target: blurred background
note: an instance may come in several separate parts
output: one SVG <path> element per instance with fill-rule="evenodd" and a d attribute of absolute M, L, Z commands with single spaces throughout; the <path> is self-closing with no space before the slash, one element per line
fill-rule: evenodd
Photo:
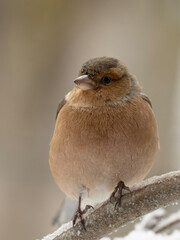
<path fill-rule="evenodd" d="M 48 161 L 49 144 L 51 139 L 54 127 L 57 104 L 74 85 L 72 80 L 76 77 L 82 63 L 91 58 L 102 56 L 109 56 L 119 58 L 128 66 L 130 72 L 136 76 L 146 93 L 152 101 L 155 114 L 158 122 L 161 146 L 157 159 L 149 176 L 157 175 L 180 168 L 180 65 L 180 0 L 66 0 L 0 0 L 0 217 L 0 239 L 29 240 L 40 238 L 56 229 L 52 226 L 52 220 L 62 200 L 62 194 L 54 182 L 50 173 Z M 124 234 L 122 229 L 119 234 Z"/>

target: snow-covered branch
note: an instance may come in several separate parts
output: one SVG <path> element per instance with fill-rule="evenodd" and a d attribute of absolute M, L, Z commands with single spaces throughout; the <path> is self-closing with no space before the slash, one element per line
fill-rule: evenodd
<path fill-rule="evenodd" d="M 72 226 L 72 222 L 65 224 L 52 234 L 49 235 L 43 238 L 43 240 L 97 240 L 106 235 L 112 232 L 121 226 L 138 218 L 152 211 L 164 206 L 167 206 L 180 200 L 180 171 L 176 171 L 165 174 L 161 176 L 151 178 L 144 181 L 138 184 L 131 188 L 131 192 L 124 195 L 123 194 L 121 206 L 116 209 L 114 207 L 115 202 L 113 203 L 108 200 L 94 210 L 85 216 L 86 227 L 87 231 L 86 232 L 79 221 L 73 228 Z"/>

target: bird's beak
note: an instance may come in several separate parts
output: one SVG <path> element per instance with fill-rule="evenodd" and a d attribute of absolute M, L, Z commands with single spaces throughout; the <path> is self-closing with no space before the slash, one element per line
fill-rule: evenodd
<path fill-rule="evenodd" d="M 81 76 L 80 76 L 74 80 L 74 82 L 80 89 L 84 90 L 95 89 L 95 84 L 93 80 L 88 77 L 88 75 L 83 75 Z"/>

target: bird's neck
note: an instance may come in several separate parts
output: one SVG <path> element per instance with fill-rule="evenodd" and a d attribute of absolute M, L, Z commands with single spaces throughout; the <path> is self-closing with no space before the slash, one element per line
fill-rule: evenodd
<path fill-rule="evenodd" d="M 84 91 L 76 87 L 71 91 L 67 94 L 65 98 L 68 104 L 75 108 L 96 108 L 110 106 L 115 106 L 120 105 L 118 106 L 123 106 L 127 103 L 125 102 L 130 102 L 134 100 L 136 97 L 140 95 L 141 90 L 139 86 L 133 82 L 132 81 L 132 86 L 126 94 L 122 96 L 118 96 L 117 94 L 103 94 L 103 92 L 99 91 L 100 92 L 90 90 Z"/>

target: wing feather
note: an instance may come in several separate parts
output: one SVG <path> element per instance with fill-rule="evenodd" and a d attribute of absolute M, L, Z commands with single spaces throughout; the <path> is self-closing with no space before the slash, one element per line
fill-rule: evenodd
<path fill-rule="evenodd" d="M 56 114 L 56 120 L 59 113 L 62 108 L 66 103 L 65 97 L 63 100 L 62 99 L 58 106 Z"/>
<path fill-rule="evenodd" d="M 152 109 L 152 104 L 150 100 L 144 93 L 140 93 L 140 95 L 144 101 L 145 99 L 146 103 L 147 101 L 148 103 L 151 107 Z"/>

